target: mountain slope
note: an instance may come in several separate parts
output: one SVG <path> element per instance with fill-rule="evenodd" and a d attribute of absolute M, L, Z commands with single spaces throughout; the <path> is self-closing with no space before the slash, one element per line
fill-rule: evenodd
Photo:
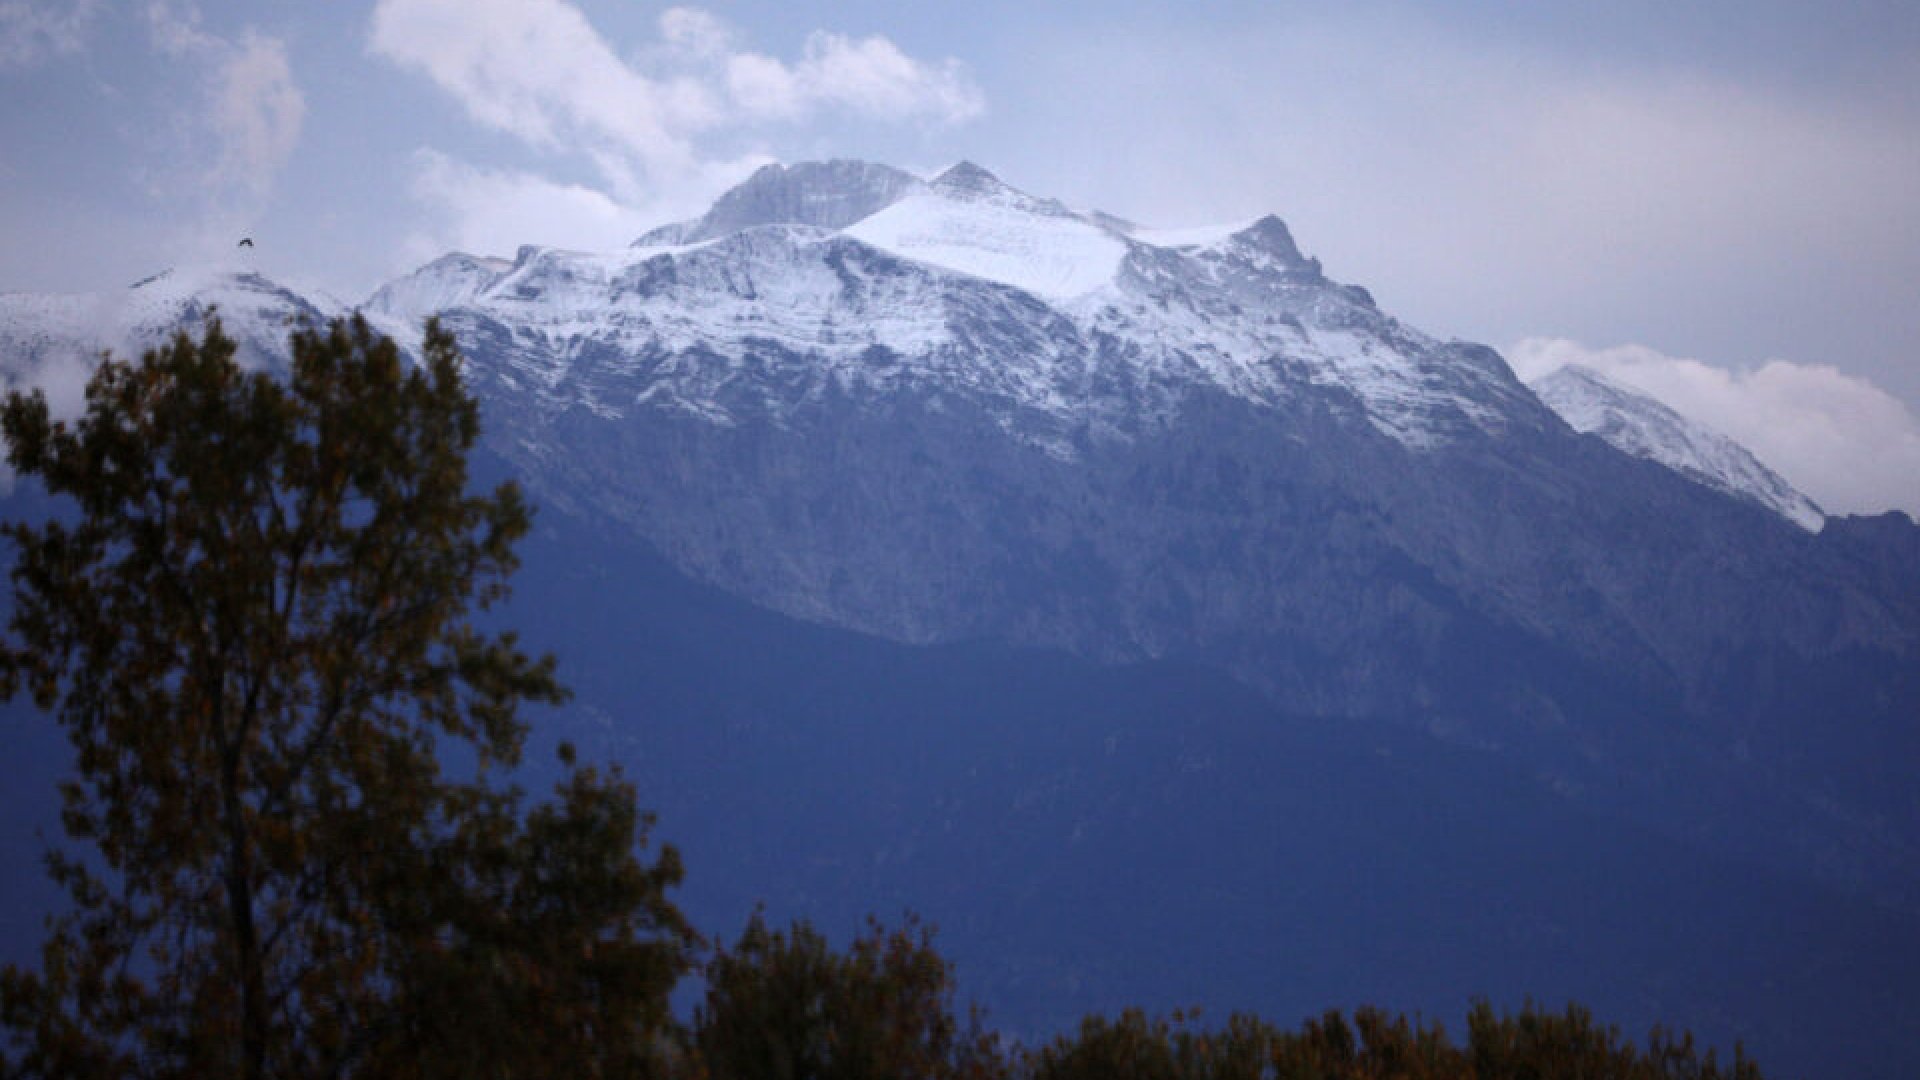
<path fill-rule="evenodd" d="M 1821 509 L 1733 440 L 1686 418 L 1647 395 L 1629 389 L 1584 366 L 1567 365 L 1529 383 L 1530 387 L 1576 431 L 1597 435 L 1624 453 L 1657 462 L 1710 488 L 1764 507 L 1811 531 L 1818 531 L 1826 519 Z"/>
<path fill-rule="evenodd" d="M 1637 1040 L 1654 1022 L 1683 1027 L 1723 1049 L 1738 1039 L 1775 1075 L 1902 1078 L 1920 1061 L 1909 1042 L 1885 1037 L 1920 1021 L 1909 975 L 1920 946 L 1911 918 L 1588 811 L 1535 784 L 1520 763 L 1377 719 L 1340 725 L 1274 711 L 1260 696 L 1206 668 L 1162 662 L 1110 666 L 988 643 L 915 648 L 790 620 L 689 581 L 612 530 L 547 509 L 539 515 L 506 621 L 535 649 L 556 649 L 573 704 L 537 715 L 529 761 L 552 761 L 547 744 L 569 738 L 589 761 L 619 761 L 689 868 L 677 900 L 704 933 L 730 940 L 758 904 L 775 923 L 804 916 L 839 940 L 872 912 L 889 921 L 910 909 L 939 927 L 938 947 L 956 963 L 960 997 L 985 1005 L 988 1025 L 1033 1042 L 1070 1029 L 1086 1010 L 1202 1008 L 1213 1017 L 1250 1009 L 1283 1024 L 1336 1005 L 1371 1003 L 1457 1024 L 1473 996 L 1501 1005 L 1579 1000 Z M 29 962 L 51 891 L 44 886 L 34 828 L 57 834 L 53 781 L 68 765 L 52 725 L 17 706 L 0 714 L 10 750 L 0 786 L 0 962 Z M 487 481 L 512 474 L 481 462 Z"/>
<path fill-rule="evenodd" d="M 796 167 L 752 180 L 677 242 L 595 254 L 526 248 L 507 266 L 444 259 L 384 292 L 375 305 L 395 329 L 439 312 L 465 344 L 497 448 L 540 499 L 619 527 L 690 576 L 787 615 L 916 644 L 992 639 L 1107 661 L 1172 658 L 1227 670 L 1285 710 L 1327 716 L 1393 716 L 1531 762 L 1546 783 L 1645 820 L 1687 821 L 1730 850 L 1822 872 L 1847 885 L 1920 899 L 1920 817 L 1907 776 L 1919 764 L 1920 568 L 1883 565 L 1761 509 L 1575 433 L 1488 348 L 1433 339 L 1383 313 L 1364 290 L 1332 281 L 1276 217 L 1218 230 L 1154 231 L 1025 194 L 965 163 L 929 181 L 871 183 L 875 170 Z M 765 197 L 754 189 L 821 193 L 838 175 L 855 178 L 841 199 Z M 1848 718 L 1837 728 L 1815 725 L 1809 710 Z"/>
<path fill-rule="evenodd" d="M 804 915 L 830 934 L 853 933 L 865 915 L 915 911 L 940 927 L 940 948 L 957 962 L 961 995 L 986 1005 L 988 1023 L 1033 1040 L 1071 1028 L 1088 1009 L 1204 1007 L 1213 1017 L 1247 1009 L 1283 1022 L 1338 1004 L 1375 1003 L 1458 1024 L 1469 998 L 1584 1002 L 1638 1040 L 1654 1022 L 1687 1027 L 1723 1049 L 1739 1038 L 1774 1075 L 1903 1076 L 1917 1060 L 1911 1047 L 1886 1035 L 1920 1019 L 1908 972 L 1920 955 L 1913 919 L 1599 813 L 1534 782 L 1525 761 L 1436 739 L 1386 717 L 1342 725 L 1275 711 L 1261 696 L 1202 666 L 1162 662 L 1108 666 L 985 642 L 914 648 L 789 620 L 685 580 L 656 558 L 636 557 L 618 532 L 547 511 L 530 543 L 511 619 L 536 646 L 553 645 L 580 700 L 548 734 L 622 761 L 690 868 L 684 898 L 702 927 L 730 936 L 760 902 L 775 920 Z"/>

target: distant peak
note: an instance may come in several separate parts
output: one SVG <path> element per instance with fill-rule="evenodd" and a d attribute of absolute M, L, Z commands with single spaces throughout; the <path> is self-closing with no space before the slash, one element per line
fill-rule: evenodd
<path fill-rule="evenodd" d="M 1735 440 L 1677 411 L 1647 393 L 1621 383 L 1592 368 L 1571 363 L 1528 382 L 1529 387 L 1574 430 L 1597 436 L 1625 454 L 1662 464 L 1697 483 L 1772 511 L 1809 531 L 1819 532 L 1826 517 L 1817 505 Z"/>
<path fill-rule="evenodd" d="M 770 225 L 804 225 L 835 229 L 851 225 L 892 204 L 921 182 L 911 174 L 889 166 L 855 160 L 838 159 L 790 164 L 771 163 L 758 169 L 745 180 L 720 196 L 705 215 L 694 221 L 660 227 L 639 238 L 640 245 L 702 243 L 751 227 Z"/>
<path fill-rule="evenodd" d="M 1274 214 L 1268 214 L 1235 234 L 1235 238 L 1287 263 L 1301 263 L 1306 261 L 1284 221 Z"/>
<path fill-rule="evenodd" d="M 499 271 L 511 268 L 514 261 L 496 256 L 485 256 L 459 251 L 453 251 L 436 258 L 414 272 L 421 273 L 432 271 L 477 268 Z M 528 245 L 521 248 L 523 252 L 532 246 Z"/>
<path fill-rule="evenodd" d="M 169 267 L 128 285 L 129 290 L 148 295 L 190 297 L 219 290 L 287 291 L 286 287 L 256 270 L 230 263 L 192 263 Z"/>
<path fill-rule="evenodd" d="M 980 193 L 988 193 L 1007 189 L 1007 185 L 989 171 L 970 161 L 963 160 L 944 171 L 931 182 L 936 187 L 957 191 Z"/>

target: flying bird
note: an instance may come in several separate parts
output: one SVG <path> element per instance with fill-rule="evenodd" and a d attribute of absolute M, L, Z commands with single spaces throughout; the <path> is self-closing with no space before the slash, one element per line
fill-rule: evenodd
<path fill-rule="evenodd" d="M 250 237 L 244 237 L 239 242 L 238 246 L 243 247 L 253 247 L 254 243 Z"/>

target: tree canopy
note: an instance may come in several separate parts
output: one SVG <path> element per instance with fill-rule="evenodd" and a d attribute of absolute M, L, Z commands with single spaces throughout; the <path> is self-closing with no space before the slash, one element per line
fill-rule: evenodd
<path fill-rule="evenodd" d="M 74 906 L 50 925 L 40 971 L 0 975 L 0 1013 L 11 1071 L 48 1076 L 633 1075 L 661 1053 L 669 989 L 687 963 L 693 934 L 664 894 L 681 876 L 673 849 L 642 861 L 645 824 L 623 779 L 566 761 L 555 799 L 532 808 L 498 773 L 519 761 L 527 731 L 519 706 L 563 700 L 552 658 L 528 656 L 511 633 L 482 629 L 480 614 L 504 596 L 530 512 L 513 485 L 471 495 L 466 464 L 480 427 L 451 335 L 430 324 L 417 365 L 359 318 L 294 331 L 286 373 L 243 372 L 217 318 L 130 363 L 106 357 L 90 380 L 82 417 L 57 423 L 40 393 L 8 395 L 0 419 L 12 467 L 78 504 L 76 518 L 6 526 L 16 549 L 12 638 L 0 653 L 0 681 L 56 714 L 74 746 L 78 776 L 62 785 L 64 829 L 79 844 L 48 855 Z"/>
<path fill-rule="evenodd" d="M 717 950 L 706 968 L 706 994 L 694 1017 L 694 1048 L 710 1080 L 885 1080 L 908 1077 L 930 1080 L 981 1080 L 1008 1075 L 997 1039 L 983 1031 L 977 1010 L 963 1020 L 955 1016 L 952 967 L 933 947 L 931 929 L 911 919 L 891 932 L 876 921 L 843 952 L 835 951 L 813 926 L 801 921 L 785 931 L 770 929 L 756 913 L 734 948 Z"/>

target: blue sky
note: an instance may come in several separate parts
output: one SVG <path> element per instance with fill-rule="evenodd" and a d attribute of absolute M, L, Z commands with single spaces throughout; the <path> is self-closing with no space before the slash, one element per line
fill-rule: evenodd
<path fill-rule="evenodd" d="M 521 242 L 616 248 L 649 224 L 692 212 L 762 161 L 849 155 L 927 171 L 969 157 L 1032 192 L 1169 227 L 1279 213 L 1336 278 L 1369 285 L 1389 310 L 1432 333 L 1492 342 L 1522 367 L 1579 359 L 1602 367 L 1729 431 L 1832 507 L 1920 506 L 1920 30 L 1920 6 L 1909 3 L 1146 3 L 719 2 L 679 7 L 626 0 L 383 0 L 354 3 L 0 0 L 0 290 L 73 291 L 116 287 L 178 262 L 230 259 L 242 234 L 259 269 L 354 298 L 448 248 L 508 253 Z"/>

